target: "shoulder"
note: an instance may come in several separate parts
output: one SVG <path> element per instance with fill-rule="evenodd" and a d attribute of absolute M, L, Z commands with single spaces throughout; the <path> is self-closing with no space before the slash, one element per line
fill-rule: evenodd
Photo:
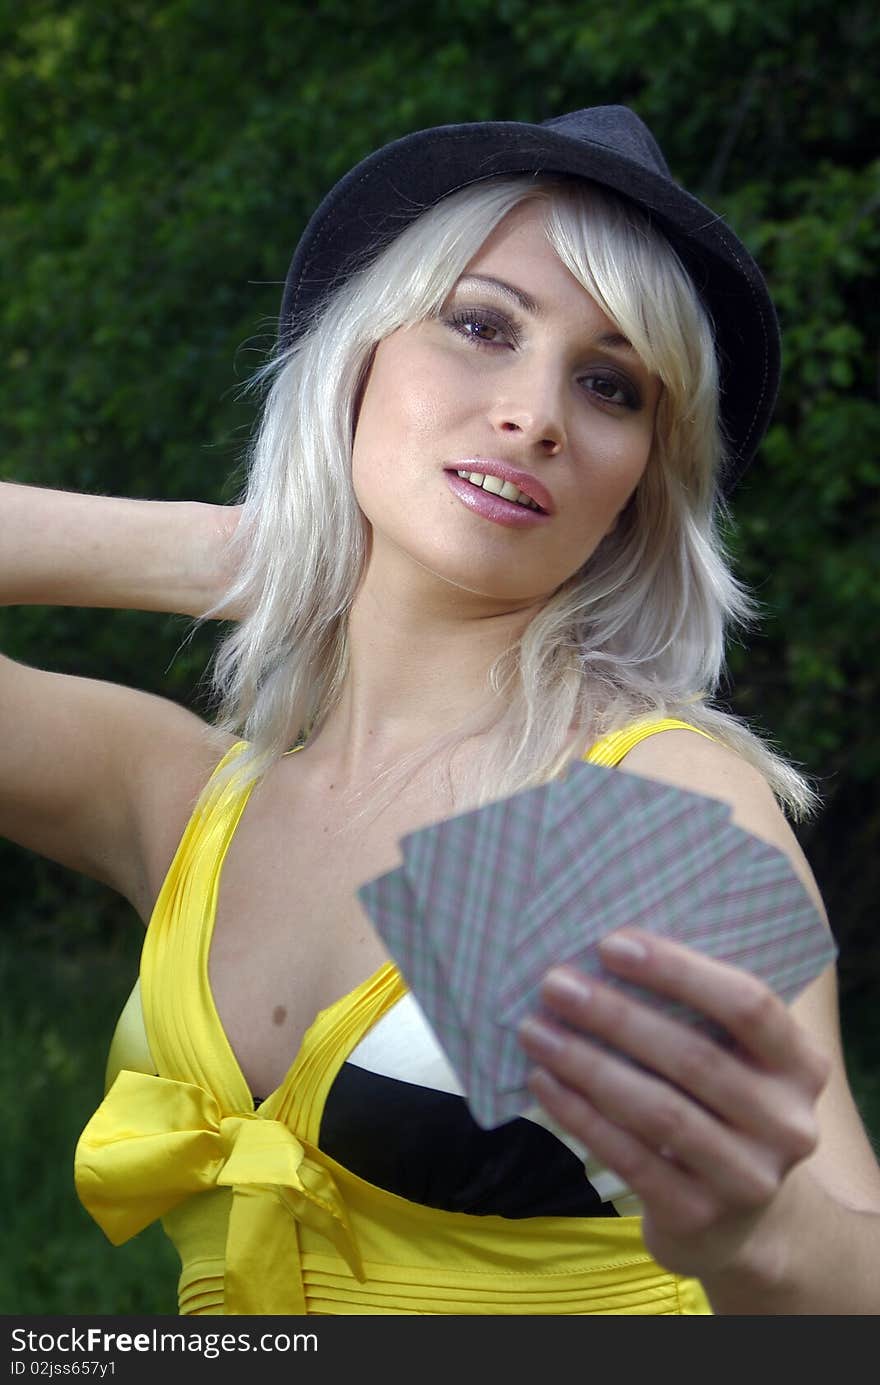
<path fill-rule="evenodd" d="M 646 738 L 634 746 L 620 763 L 621 770 L 714 798 L 730 805 L 732 820 L 739 826 L 784 852 L 821 910 L 822 904 L 817 885 L 805 856 L 767 781 L 758 769 L 728 747 L 697 732 L 683 729 L 670 729 Z"/>
<path fill-rule="evenodd" d="M 766 818 L 768 828 L 782 815 L 767 781 L 757 769 L 725 745 L 694 730 L 675 728 L 645 737 L 630 749 L 619 765 L 622 769 L 693 791 L 720 798 L 730 803 L 735 815 L 742 812 L 752 818 Z"/>

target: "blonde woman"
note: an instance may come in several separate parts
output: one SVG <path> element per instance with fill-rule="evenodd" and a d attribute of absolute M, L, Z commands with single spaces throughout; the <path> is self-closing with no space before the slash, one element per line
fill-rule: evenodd
<path fill-rule="evenodd" d="M 534 1106 L 496 1131 L 480 1130 L 423 1014 L 356 901 L 357 886 L 396 865 L 404 832 L 548 779 L 578 756 L 724 799 L 738 824 L 784 851 L 818 903 L 818 892 L 785 817 L 811 808 L 809 785 L 746 726 L 713 705 L 728 625 L 750 610 L 718 541 L 717 516 L 758 446 L 774 405 L 780 355 L 775 316 L 759 269 L 723 222 L 673 181 L 652 135 L 627 108 L 603 106 L 535 126 L 506 121 L 420 131 L 374 153 L 332 189 L 305 231 L 289 271 L 243 505 L 227 509 L 87 497 L 3 487 L 5 599 L 167 610 L 233 620 L 214 667 L 222 711 L 215 726 L 160 698 L 2 662 L 2 706 L 15 732 L 0 749 L 0 824 L 9 837 L 119 890 L 147 925 L 140 978 L 112 1039 L 105 1096 L 76 1151 L 77 1192 L 110 1239 L 120 1243 L 159 1217 L 180 1254 L 179 1310 L 186 1314 L 875 1313 L 880 1173 L 845 1077 L 831 967 L 788 1008 L 750 974 L 645 933 L 625 929 L 602 944 L 608 970 L 698 1008 L 734 1038 L 724 1049 L 611 987 L 556 968 L 544 982 L 550 1020 L 523 1025 Z"/>

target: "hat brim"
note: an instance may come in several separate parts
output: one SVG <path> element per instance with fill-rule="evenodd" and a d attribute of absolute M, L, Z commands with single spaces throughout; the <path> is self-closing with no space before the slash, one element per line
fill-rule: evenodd
<path fill-rule="evenodd" d="M 777 318 L 762 275 L 750 253 L 719 216 L 672 180 L 598 140 L 574 139 L 547 126 L 510 122 L 482 122 L 438 127 L 409 134 L 370 154 L 331 189 L 310 220 L 298 244 L 287 275 L 280 312 L 279 339 L 285 345 L 298 336 L 328 295 L 426 210 L 455 191 L 488 178 L 517 174 L 574 176 L 592 180 L 630 200 L 648 214 L 676 249 L 712 319 L 719 365 L 721 417 L 728 449 L 728 462 L 721 486 L 729 493 L 749 463 L 772 415 L 779 381 L 780 342 Z"/>

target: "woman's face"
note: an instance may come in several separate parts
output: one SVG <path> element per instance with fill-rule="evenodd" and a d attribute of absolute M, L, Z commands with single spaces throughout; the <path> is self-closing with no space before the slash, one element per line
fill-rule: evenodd
<path fill-rule="evenodd" d="M 371 566 L 387 555 L 409 560 L 446 583 L 506 605 L 546 599 L 587 560 L 614 524 L 642 475 L 650 453 L 660 385 L 598 305 L 565 268 L 545 237 L 545 204 L 530 201 L 509 212 L 473 259 L 436 318 L 397 331 L 378 345 L 362 400 L 352 454 L 355 495 L 371 527 Z M 540 504 L 540 511 L 517 501 L 518 494 Z"/>

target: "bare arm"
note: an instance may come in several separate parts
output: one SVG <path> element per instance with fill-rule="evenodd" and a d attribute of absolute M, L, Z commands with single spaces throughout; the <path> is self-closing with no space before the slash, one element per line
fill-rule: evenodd
<path fill-rule="evenodd" d="M 227 546 L 238 521 L 239 509 L 193 502 L 163 502 L 87 495 L 0 482 L 0 605 L 39 604 L 161 611 L 199 616 L 216 604 L 227 581 Z"/>
<path fill-rule="evenodd" d="M 0 834 L 49 858 L 101 880 L 128 897 L 143 916 L 151 906 L 151 882 L 163 864 L 199 788 L 222 749 L 202 720 L 172 702 L 105 682 L 42 671 L 0 656 Z M 170 503 L 97 497 L 0 482 L 0 604 L 54 604 L 164 611 L 198 616 L 216 604 L 226 584 L 227 542 L 239 518 L 237 509 L 192 503 Z"/>

